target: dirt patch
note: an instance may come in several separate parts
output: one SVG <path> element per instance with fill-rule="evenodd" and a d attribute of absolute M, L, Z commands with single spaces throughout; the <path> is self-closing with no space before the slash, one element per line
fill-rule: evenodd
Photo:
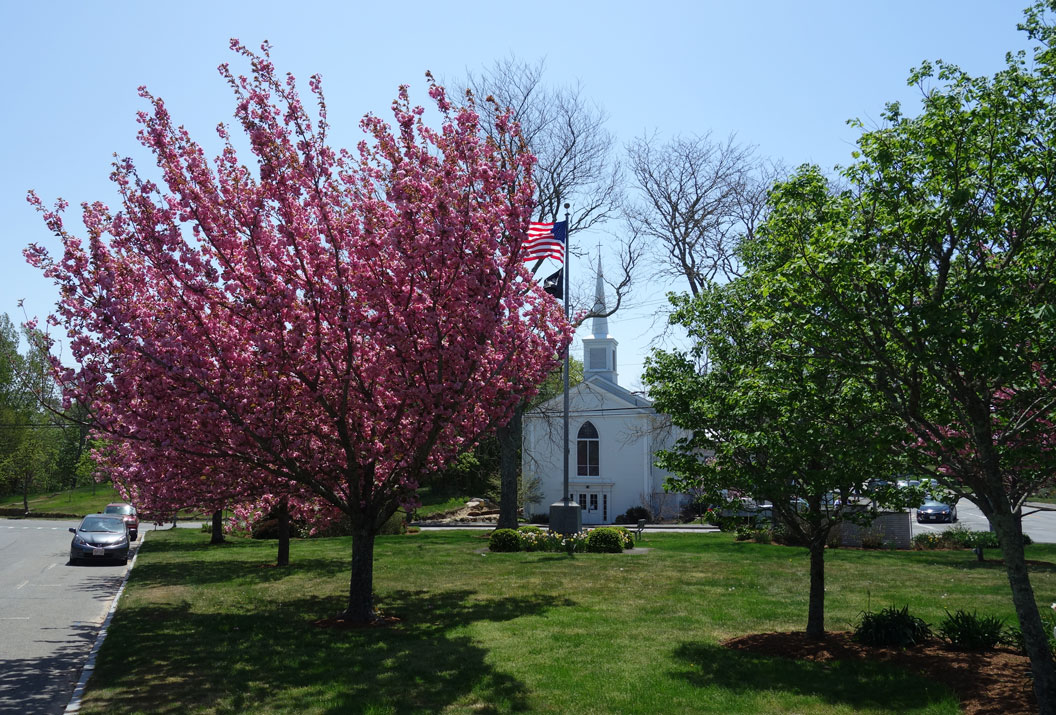
<path fill-rule="evenodd" d="M 1028 658 L 1012 649 L 1002 648 L 987 652 L 972 652 L 958 651 L 938 642 L 903 650 L 865 646 L 854 642 L 849 632 L 828 633 L 824 641 L 811 640 L 801 632 L 753 634 L 725 641 L 722 645 L 730 649 L 793 659 L 821 662 L 836 660 L 865 660 L 890 663 L 927 679 L 943 683 L 957 694 L 964 712 L 970 715 L 990 715 L 1037 712 Z"/>

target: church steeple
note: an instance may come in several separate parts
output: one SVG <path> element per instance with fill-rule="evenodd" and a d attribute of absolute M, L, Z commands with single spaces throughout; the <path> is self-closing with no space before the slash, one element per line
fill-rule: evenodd
<path fill-rule="evenodd" d="M 608 332 L 608 320 L 604 313 L 607 312 L 603 274 L 599 256 L 599 265 L 596 278 L 595 302 L 591 312 L 596 315 L 592 320 L 592 332 L 594 338 L 607 338 L 611 337 Z"/>
<path fill-rule="evenodd" d="M 599 251 L 598 269 L 596 281 L 595 301 L 592 311 L 596 315 L 592 320 L 592 337 L 583 339 L 584 354 L 583 359 L 585 379 L 597 377 L 618 385 L 616 363 L 616 350 L 618 343 L 609 333 L 608 320 L 604 314 L 607 310 L 605 295 L 605 287 Z"/>

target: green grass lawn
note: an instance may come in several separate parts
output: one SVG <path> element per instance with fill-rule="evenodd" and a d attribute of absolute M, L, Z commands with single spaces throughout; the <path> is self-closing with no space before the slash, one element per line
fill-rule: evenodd
<path fill-rule="evenodd" d="M 100 512 L 110 502 L 123 501 L 111 484 L 101 484 L 78 487 L 72 490 L 40 493 L 31 495 L 28 501 L 31 512 L 63 513 L 78 516 Z M 20 494 L 0 497 L 0 508 L 23 508 L 23 500 Z"/>
<path fill-rule="evenodd" d="M 411 713 L 423 712 L 662 713 L 958 713 L 957 699 L 943 687 L 877 664 L 793 662 L 728 651 L 718 645 L 726 637 L 756 632 L 801 629 L 805 626 L 808 560 L 804 549 L 736 542 L 727 534 L 645 534 L 646 554 L 480 553 L 487 543 L 472 531 L 378 537 L 374 580 L 380 608 L 401 620 L 394 626 L 356 630 L 326 629 L 312 623 L 341 611 L 348 589 L 350 541 L 342 538 L 294 541 L 289 569 L 274 569 L 275 543 L 235 539 L 211 548 L 207 534 L 189 530 L 149 532 L 103 648 L 81 712 L 206 713 Z M 863 610 L 901 604 L 933 624 L 957 607 L 1013 619 L 1007 581 L 999 564 L 976 562 L 972 552 L 908 552 L 831 550 L 827 560 L 827 628 L 848 630 Z M 1056 592 L 1056 566 L 1032 566 L 1034 587 L 1046 606 Z M 1040 545 L 1028 549 L 1029 559 L 1056 563 L 1056 546 Z"/>

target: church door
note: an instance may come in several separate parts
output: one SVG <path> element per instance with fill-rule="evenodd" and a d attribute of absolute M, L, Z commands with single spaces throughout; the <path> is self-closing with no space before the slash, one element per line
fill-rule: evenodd
<path fill-rule="evenodd" d="M 579 492 L 573 496 L 581 508 L 583 525 L 597 525 L 610 523 L 609 504 L 609 493 L 599 490 L 588 490 Z"/>

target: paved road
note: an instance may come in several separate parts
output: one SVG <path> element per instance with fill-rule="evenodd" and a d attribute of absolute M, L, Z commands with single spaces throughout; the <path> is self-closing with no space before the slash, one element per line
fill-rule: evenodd
<path fill-rule="evenodd" d="M 68 564 L 71 535 L 67 529 L 77 521 L 0 520 L 0 713 L 61 713 L 67 705 L 85 660 L 128 567 L 118 564 L 92 564 L 74 567 Z"/>
<path fill-rule="evenodd" d="M 1025 515 L 1022 522 L 1024 532 L 1036 542 L 1043 543 L 1056 543 L 1056 505 L 1039 505 L 1042 510 L 1026 506 L 1023 511 Z M 959 526 L 974 531 L 989 531 L 989 522 L 974 504 L 966 499 L 961 499 L 957 505 L 959 522 L 955 524 L 918 523 L 913 519 L 913 533 L 936 532 Z"/>

